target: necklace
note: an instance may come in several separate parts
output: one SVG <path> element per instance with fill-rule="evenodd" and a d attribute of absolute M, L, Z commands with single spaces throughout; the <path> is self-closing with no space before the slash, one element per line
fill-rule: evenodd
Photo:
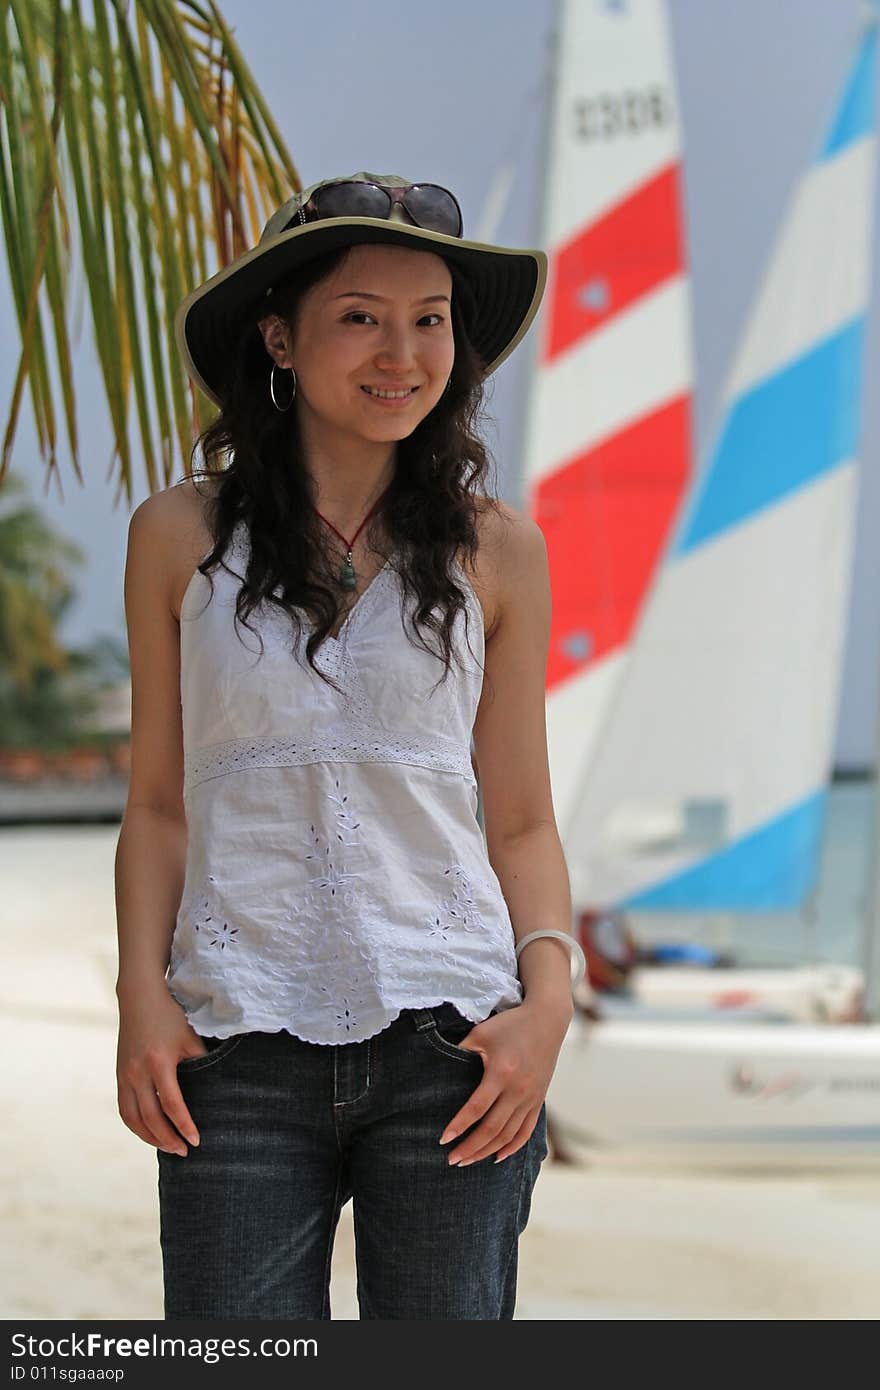
<path fill-rule="evenodd" d="M 358 536 L 366 523 L 375 512 L 390 489 L 390 484 L 368 513 L 350 541 L 313 506 L 315 513 L 336 533 L 346 546 L 346 556 L 341 565 L 338 578 L 342 588 L 349 591 L 355 590 L 357 586 L 357 575 L 352 564 L 352 548 Z"/>

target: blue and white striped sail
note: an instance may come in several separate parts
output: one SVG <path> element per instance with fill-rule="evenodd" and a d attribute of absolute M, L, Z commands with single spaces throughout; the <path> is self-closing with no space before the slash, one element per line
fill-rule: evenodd
<path fill-rule="evenodd" d="M 876 15 L 868 19 L 830 125 L 813 162 L 795 190 L 727 384 L 718 441 L 687 503 L 639 627 L 628 667 L 577 802 L 560 827 L 577 908 L 609 904 L 659 910 L 771 910 L 797 907 L 814 885 L 832 759 L 852 565 L 863 345 L 868 302 L 875 152 Z"/>

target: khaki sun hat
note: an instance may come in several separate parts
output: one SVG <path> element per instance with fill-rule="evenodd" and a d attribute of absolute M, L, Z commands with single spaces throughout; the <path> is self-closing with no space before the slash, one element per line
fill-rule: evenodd
<path fill-rule="evenodd" d="M 512 248 L 464 240 L 455 196 L 433 184 L 414 185 L 399 175 L 360 173 L 315 183 L 287 200 L 267 221 L 257 245 L 190 292 L 180 305 L 175 318 L 176 340 L 190 378 L 216 404 L 221 407 L 223 385 L 241 329 L 270 312 L 273 287 L 306 261 L 329 250 L 360 243 L 381 243 L 423 247 L 440 255 L 463 273 L 473 292 L 474 307 L 470 335 L 487 377 L 513 352 L 537 314 L 547 279 L 547 256 L 542 250 Z M 339 205 L 359 209 L 353 215 L 325 215 Z M 431 225 L 416 225 L 403 219 L 402 206 L 414 220 Z M 359 215 L 362 207 L 369 208 L 369 215 Z M 325 212 L 317 210 L 316 195 Z"/>

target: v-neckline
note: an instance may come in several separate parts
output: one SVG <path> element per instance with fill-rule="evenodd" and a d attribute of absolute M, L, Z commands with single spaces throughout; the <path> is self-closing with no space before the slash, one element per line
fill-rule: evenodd
<path fill-rule="evenodd" d="M 394 548 L 391 553 L 349 610 L 337 634 L 327 633 L 325 640 L 334 649 L 342 647 L 344 639 L 347 635 L 355 619 L 372 593 L 380 584 L 392 569 L 392 564 L 398 553 Z M 249 545 L 250 537 L 245 523 L 240 519 L 234 526 L 234 532 L 242 534 L 245 545 Z M 315 631 L 315 625 L 304 615 L 304 610 L 300 609 L 301 620 L 310 632 Z"/>
<path fill-rule="evenodd" d="M 347 613 L 336 635 L 328 632 L 325 640 L 334 644 L 341 645 L 351 626 L 356 616 L 363 607 L 374 589 L 378 586 L 384 577 L 391 570 L 393 553 L 385 561 L 356 600 Z"/>

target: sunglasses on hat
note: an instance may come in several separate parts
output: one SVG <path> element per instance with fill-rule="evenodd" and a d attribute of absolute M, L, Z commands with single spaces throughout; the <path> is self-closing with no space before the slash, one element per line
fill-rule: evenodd
<path fill-rule="evenodd" d="M 429 183 L 398 187 L 357 180 L 340 180 L 323 185 L 317 189 L 289 222 L 288 227 L 298 220 L 302 224 L 324 218 L 357 216 L 388 218 L 395 203 L 400 203 L 416 225 L 424 229 L 456 237 L 462 237 L 463 221 L 460 207 L 452 192 L 438 185 Z"/>

